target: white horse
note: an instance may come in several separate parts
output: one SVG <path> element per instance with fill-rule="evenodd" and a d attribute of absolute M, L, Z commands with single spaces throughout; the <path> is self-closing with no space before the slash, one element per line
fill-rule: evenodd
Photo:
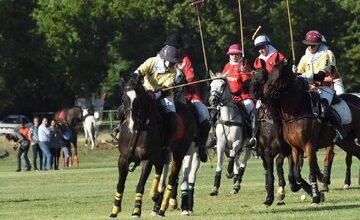
<path fill-rule="evenodd" d="M 223 160 L 225 151 L 228 153 L 229 159 L 229 163 L 227 171 L 227 177 L 229 178 L 233 177 L 234 182 L 232 194 L 237 194 L 240 189 L 240 185 L 249 158 L 251 157 L 252 151 L 251 149 L 242 149 L 244 139 L 243 134 L 243 121 L 242 116 L 238 108 L 233 101 L 228 84 L 227 85 L 226 79 L 217 77 L 217 79 L 214 79 L 210 85 L 211 89 L 210 93 L 209 102 L 212 107 L 217 107 L 220 111 L 219 119 L 216 128 L 216 133 L 217 141 L 216 145 L 217 153 L 217 163 L 214 184 L 212 191 L 209 195 L 213 196 L 218 195 L 218 190 L 220 186 Z M 243 150 L 245 150 L 245 154 L 240 165 L 239 160 L 240 155 Z"/>
<path fill-rule="evenodd" d="M 97 146 L 97 130 L 96 119 L 94 115 L 88 115 L 88 113 L 87 109 L 83 109 L 83 115 L 85 118 L 83 124 L 84 131 L 85 137 L 85 146 L 87 146 L 88 142 L 88 138 L 90 138 L 91 144 L 91 149 L 94 149 L 95 146 Z"/>

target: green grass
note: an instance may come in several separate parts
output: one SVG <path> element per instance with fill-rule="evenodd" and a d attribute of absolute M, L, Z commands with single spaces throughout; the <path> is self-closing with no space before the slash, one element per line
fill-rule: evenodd
<path fill-rule="evenodd" d="M 107 219 L 111 210 L 118 176 L 117 165 L 118 150 L 102 144 L 99 149 L 93 151 L 87 150 L 80 142 L 80 166 L 57 171 L 37 172 L 24 172 L 16 173 L 16 156 L 4 138 L 0 136 L 0 153 L 7 147 L 11 154 L 8 158 L 0 160 L 0 219 Z M 345 171 L 344 154 L 341 150 L 337 148 L 332 173 L 332 183 L 329 193 L 326 193 L 326 201 L 315 208 L 310 207 L 311 200 L 308 196 L 304 204 L 299 199 L 304 192 L 293 193 L 286 187 L 285 205 L 278 206 L 276 200 L 273 206 L 266 208 L 261 204 L 265 197 L 264 182 L 264 171 L 260 160 L 252 159 L 250 160 L 244 177 L 240 194 L 236 195 L 229 195 L 233 181 L 226 179 L 224 172 L 219 197 L 212 197 L 208 195 L 212 187 L 214 170 L 209 162 L 202 165 L 199 171 L 196 185 L 194 215 L 192 219 L 307 219 L 360 219 L 360 188 L 357 182 L 359 165 L 359 161 L 354 158 L 352 185 L 351 189 L 346 191 L 342 190 Z M 129 174 L 123 200 L 123 211 L 118 215 L 118 219 L 131 219 L 131 214 L 136 185 L 140 170 L 139 168 L 133 173 Z M 145 190 L 142 219 L 156 219 L 150 215 L 152 205 L 149 196 L 149 182 Z M 170 219 L 184 219 L 178 211 L 169 211 L 165 214 Z M 308 175 L 307 162 L 302 175 L 307 179 Z M 323 157 L 323 152 L 319 151 L 319 162 Z M 30 151 L 29 156 L 33 155 Z"/>

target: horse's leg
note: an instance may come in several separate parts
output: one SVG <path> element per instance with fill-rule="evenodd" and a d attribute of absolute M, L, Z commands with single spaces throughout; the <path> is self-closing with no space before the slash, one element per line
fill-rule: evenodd
<path fill-rule="evenodd" d="M 183 154 L 180 152 L 175 152 L 177 151 L 173 152 L 173 159 L 170 165 L 170 174 L 168 178 L 168 183 L 164 193 L 164 197 L 159 211 L 158 214 L 160 216 L 165 216 L 165 212 L 167 209 L 169 204 L 170 196 L 171 192 L 173 188 L 176 184 L 176 179 L 178 178 L 182 163 L 182 161 L 185 155 L 185 153 Z"/>
<path fill-rule="evenodd" d="M 266 194 L 266 198 L 264 202 L 262 203 L 267 206 L 273 205 L 272 204 L 274 200 L 274 176 L 273 172 L 274 168 L 274 159 L 271 155 L 270 149 L 268 148 L 266 148 L 264 152 L 263 166 L 265 170 L 265 182 Z"/>
<path fill-rule="evenodd" d="M 187 200 L 188 215 L 192 215 L 194 203 L 194 195 L 195 187 L 196 175 L 198 170 L 200 166 L 200 160 L 197 154 L 197 147 L 195 151 L 191 153 L 190 162 L 190 169 L 188 175 L 188 202 Z M 183 215 L 187 213 L 182 213 Z"/>
<path fill-rule="evenodd" d="M 344 189 L 349 189 L 349 188 L 351 184 L 351 171 L 352 159 L 352 155 L 348 153 L 347 152 L 345 160 L 346 162 L 346 174 L 344 182 Z"/>
<path fill-rule="evenodd" d="M 308 157 L 309 163 L 309 180 L 311 185 L 312 197 L 312 205 L 316 205 L 316 204 L 320 203 L 320 194 L 318 189 L 316 173 L 316 162 L 317 164 L 316 157 L 316 151 L 314 150 L 314 146 L 310 144 L 307 144 L 306 148 L 306 152 Z"/>
<path fill-rule="evenodd" d="M 238 192 L 240 190 L 241 186 L 242 179 L 244 175 L 246 169 L 247 163 L 247 161 L 251 158 L 252 154 L 252 149 L 247 149 L 249 148 L 245 149 L 244 155 L 242 160 L 239 166 L 238 164 L 238 160 L 240 155 L 236 156 L 238 157 L 236 161 L 237 162 L 237 166 L 236 168 L 238 171 L 237 175 L 234 178 L 234 187 L 233 189 Z"/>
<path fill-rule="evenodd" d="M 74 147 L 75 157 L 75 162 L 78 167 L 79 164 L 79 159 L 77 155 L 78 155 L 77 144 L 77 134 L 75 130 L 75 128 L 73 132 L 72 142 Z"/>
<path fill-rule="evenodd" d="M 192 144 L 189 150 L 187 155 L 185 156 L 183 160 L 183 164 L 182 168 L 183 174 L 181 185 L 180 184 L 181 190 L 181 211 L 182 211 L 181 215 L 186 215 L 190 214 L 188 212 L 189 207 L 188 204 L 189 199 L 188 195 L 189 181 L 189 177 L 191 169 L 191 161 L 195 151 L 194 148 L 194 144 Z M 174 188 L 173 191 L 175 190 Z"/>
<path fill-rule="evenodd" d="M 126 179 L 128 174 L 128 167 L 129 163 L 128 162 L 128 158 L 123 157 L 125 156 L 120 155 L 118 161 L 118 168 L 119 176 L 117 186 L 117 190 L 115 194 L 115 198 L 113 207 L 111 213 L 110 217 L 115 218 L 116 218 L 118 213 L 121 212 L 121 204 L 124 190 L 125 186 Z"/>
<path fill-rule="evenodd" d="M 334 153 L 334 146 L 332 145 L 326 148 L 326 155 L 324 161 L 323 181 L 323 191 L 328 192 L 329 190 L 328 184 L 329 186 L 331 182 L 330 183 L 331 170 L 333 159 L 335 154 Z"/>
<path fill-rule="evenodd" d="M 156 216 L 160 208 L 163 198 L 164 190 L 166 186 L 166 185 L 165 181 L 168 174 L 169 166 L 169 164 L 159 163 L 155 165 L 155 175 L 154 175 L 152 183 L 150 192 L 150 196 L 154 203 L 152 215 Z"/>
<path fill-rule="evenodd" d="M 276 158 L 276 167 L 278 178 L 278 183 L 279 187 L 277 191 L 277 195 L 276 196 L 278 200 L 282 201 L 285 197 L 285 186 L 286 184 L 284 176 L 283 163 L 284 163 L 285 155 L 281 153 L 280 152 Z"/>
<path fill-rule="evenodd" d="M 308 195 L 312 196 L 312 190 L 310 185 L 302 178 L 301 174 L 301 170 L 303 159 L 303 154 L 299 152 L 299 150 L 292 148 L 292 157 L 294 165 L 294 175 L 296 182 L 296 184 L 300 186 L 301 188 L 305 190 L 305 191 Z"/>
<path fill-rule="evenodd" d="M 148 178 L 150 174 L 152 167 L 153 164 L 149 161 L 144 161 L 140 177 L 139 181 L 137 185 L 136 190 L 135 201 L 133 210 L 132 215 L 134 217 L 139 217 L 141 216 L 142 200 L 145 185 Z"/>
<path fill-rule="evenodd" d="M 292 192 L 298 192 L 301 188 L 302 187 L 298 184 L 297 184 L 294 172 L 295 172 L 295 168 L 294 161 L 292 157 L 292 155 L 289 155 L 288 157 L 287 155 L 289 167 L 289 172 L 288 177 L 290 188 Z"/>
<path fill-rule="evenodd" d="M 222 167 L 224 156 L 224 150 L 225 146 L 218 141 L 217 146 L 216 144 L 217 154 L 217 164 L 214 181 L 213 188 L 210 194 L 210 196 L 214 196 L 218 195 L 218 190 L 220 186 L 221 180 L 221 175 Z"/>
<path fill-rule="evenodd" d="M 85 147 L 87 147 L 88 142 L 87 138 L 88 138 L 86 125 L 84 120 L 83 125 L 83 127 L 85 139 Z"/>

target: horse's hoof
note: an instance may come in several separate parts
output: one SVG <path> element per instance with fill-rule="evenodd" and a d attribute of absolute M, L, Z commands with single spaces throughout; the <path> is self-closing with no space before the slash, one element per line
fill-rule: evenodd
<path fill-rule="evenodd" d="M 226 172 L 226 177 L 230 179 L 233 178 L 234 174 L 233 172 L 230 173 Z"/>
<path fill-rule="evenodd" d="M 264 206 L 267 207 L 271 206 L 273 202 L 274 201 L 269 200 L 271 199 L 266 199 L 263 203 Z"/>
<path fill-rule="evenodd" d="M 134 215 L 133 213 L 132 218 L 140 218 L 140 216 L 138 215 Z"/>
<path fill-rule="evenodd" d="M 296 184 L 297 185 L 291 184 L 290 183 L 290 188 L 292 192 L 297 192 L 302 188 L 300 186 Z"/>
<path fill-rule="evenodd" d="M 185 210 L 183 210 L 180 214 L 180 215 L 185 216 L 189 216 L 189 211 Z"/>
<path fill-rule="evenodd" d="M 232 195 L 238 194 L 239 190 L 235 189 L 234 188 L 231 192 L 230 190 L 230 194 L 234 194 Z"/>
<path fill-rule="evenodd" d="M 159 213 L 158 211 L 157 216 L 161 217 L 165 217 L 165 211 L 161 210 L 159 210 Z"/>
<path fill-rule="evenodd" d="M 178 206 L 177 201 L 178 200 L 174 199 L 171 198 L 169 202 L 169 211 L 171 211 L 176 210 Z"/>
<path fill-rule="evenodd" d="M 325 194 L 322 192 L 320 192 L 320 202 L 324 202 L 325 200 Z"/>
<path fill-rule="evenodd" d="M 328 184 L 323 184 L 323 187 L 322 192 L 329 192 L 329 188 Z"/>
<path fill-rule="evenodd" d="M 313 203 L 315 202 L 311 203 L 311 207 L 318 207 L 319 205 L 319 203 Z"/>
<path fill-rule="evenodd" d="M 284 200 L 285 196 L 285 191 L 283 187 L 279 187 L 277 191 L 276 198 L 280 201 Z"/>
<path fill-rule="evenodd" d="M 213 196 L 217 196 L 218 194 L 218 190 L 214 190 L 208 195 Z"/>
<path fill-rule="evenodd" d="M 350 187 L 350 185 L 346 184 L 345 184 L 343 188 L 344 190 L 348 190 Z"/>
<path fill-rule="evenodd" d="M 141 214 L 141 212 L 140 212 L 136 210 L 137 211 L 134 210 L 132 214 L 132 217 L 135 218 L 140 218 Z"/>
<path fill-rule="evenodd" d="M 113 218 L 117 218 L 117 214 L 112 214 L 108 217 Z"/>
<path fill-rule="evenodd" d="M 155 217 L 156 215 L 157 217 L 157 212 L 153 211 L 150 213 L 150 215 Z"/>

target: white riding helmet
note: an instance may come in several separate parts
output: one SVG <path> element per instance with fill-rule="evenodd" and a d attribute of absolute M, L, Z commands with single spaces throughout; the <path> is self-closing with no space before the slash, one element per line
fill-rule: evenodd
<path fill-rule="evenodd" d="M 257 37 L 254 41 L 254 45 L 255 47 L 259 47 L 265 45 L 271 44 L 271 43 L 270 39 L 266 36 L 265 35 L 261 35 Z"/>

